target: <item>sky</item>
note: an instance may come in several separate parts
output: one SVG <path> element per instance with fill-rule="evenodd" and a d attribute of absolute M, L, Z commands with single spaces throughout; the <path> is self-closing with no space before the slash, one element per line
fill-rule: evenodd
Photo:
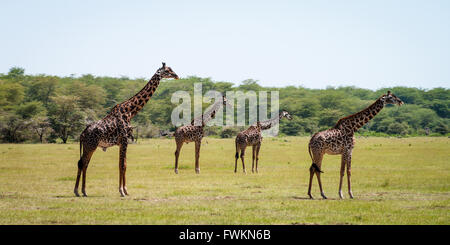
<path fill-rule="evenodd" d="M 231 0 L 223 1 L 92 1 L 83 0 L 49 1 L 0 0 L 0 73 L 7 73 L 12 66 L 23 67 L 27 74 L 43 74 L 63 76 L 90 74 L 101 76 L 150 78 L 164 61 L 181 77 L 194 76 L 209 77 L 214 81 L 225 81 L 239 84 L 246 79 L 258 80 L 260 85 L 278 87 L 291 85 L 312 88 L 325 88 L 329 86 L 353 86 L 372 89 L 397 86 L 417 87 L 427 89 L 437 87 L 450 87 L 450 1 L 383 0 L 301 1 L 274 0 L 270 1 Z"/>

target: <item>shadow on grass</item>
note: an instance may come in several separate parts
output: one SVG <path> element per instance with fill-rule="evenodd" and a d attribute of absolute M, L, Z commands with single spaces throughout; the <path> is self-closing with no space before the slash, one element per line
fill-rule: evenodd
<path fill-rule="evenodd" d="M 299 200 L 313 200 L 315 199 L 311 199 L 308 197 L 304 197 L 292 196 L 291 198 Z"/>
<path fill-rule="evenodd" d="M 82 196 L 78 197 L 74 195 L 56 195 L 58 196 L 54 196 L 54 198 L 102 198 L 106 196 L 100 195 L 94 195 Z"/>
<path fill-rule="evenodd" d="M 308 197 L 304 197 L 292 196 L 291 198 L 299 200 L 342 200 L 339 198 L 329 198 L 329 197 L 326 199 L 321 198 L 323 197 L 318 198 L 314 198 L 312 199 Z"/>

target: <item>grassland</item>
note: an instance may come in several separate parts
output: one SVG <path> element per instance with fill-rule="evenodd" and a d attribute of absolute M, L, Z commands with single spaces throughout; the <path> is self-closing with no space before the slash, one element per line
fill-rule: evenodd
<path fill-rule="evenodd" d="M 89 197 L 77 198 L 72 194 L 79 155 L 79 144 L 0 144 L 0 224 L 443 224 L 450 225 L 450 138 L 357 138 L 357 144 L 353 154 L 352 177 L 354 200 L 349 199 L 339 200 L 337 191 L 339 178 L 340 157 L 327 155 L 324 160 L 322 180 L 328 200 L 321 200 L 316 179 L 313 186 L 314 201 L 307 199 L 308 169 L 311 164 L 307 149 L 308 137 L 286 137 L 282 138 L 265 138 L 260 153 L 260 173 L 243 175 L 240 163 L 238 174 L 234 174 L 234 140 L 205 138 L 202 145 L 200 162 L 201 174 L 194 174 L 194 144 L 185 145 L 182 150 L 180 160 L 181 167 L 178 175 L 174 174 L 174 139 L 158 139 L 146 140 L 128 147 L 127 183 L 130 196 L 121 199 L 118 192 L 118 147 L 109 148 L 106 153 L 98 149 L 92 158 L 87 175 L 87 193 Z M 247 170 L 251 169 L 251 149 L 247 153 Z"/>

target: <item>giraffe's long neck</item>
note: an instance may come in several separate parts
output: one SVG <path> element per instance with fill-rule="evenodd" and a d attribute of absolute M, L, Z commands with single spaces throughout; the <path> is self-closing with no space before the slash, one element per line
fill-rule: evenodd
<path fill-rule="evenodd" d="M 217 111 L 218 110 L 222 107 L 223 103 L 222 101 L 218 101 L 207 111 L 200 116 L 196 118 L 195 118 L 191 121 L 191 125 L 200 126 L 200 125 L 204 126 L 205 125 L 211 120 L 214 118 Z"/>
<path fill-rule="evenodd" d="M 153 76 L 145 86 L 135 95 L 123 103 L 122 103 L 126 108 L 127 106 L 129 113 L 130 111 L 130 119 L 134 117 L 144 106 L 152 96 L 156 90 L 159 85 L 162 78 L 158 73 L 157 73 L 153 75 Z"/>
<path fill-rule="evenodd" d="M 339 129 L 344 130 L 349 133 L 353 133 L 363 126 L 370 120 L 376 116 L 384 107 L 384 103 L 380 98 L 371 105 L 365 109 L 359 112 L 341 119 L 339 120 L 335 126 L 335 128 Z"/>
<path fill-rule="evenodd" d="M 261 128 L 262 130 L 266 130 L 269 129 L 274 126 L 278 124 L 282 118 L 282 114 L 280 113 L 278 117 L 275 117 L 271 119 L 261 122 L 260 121 Z"/>

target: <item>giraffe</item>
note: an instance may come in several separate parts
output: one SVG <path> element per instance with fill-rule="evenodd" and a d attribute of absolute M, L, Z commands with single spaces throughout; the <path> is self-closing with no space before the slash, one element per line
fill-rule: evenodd
<path fill-rule="evenodd" d="M 219 109 L 224 105 L 228 105 L 228 101 L 225 96 L 222 96 L 222 101 L 218 101 L 214 103 L 212 107 L 206 112 L 200 116 L 192 120 L 190 125 L 185 125 L 178 128 L 176 130 L 174 133 L 174 137 L 176 142 L 175 161 L 175 173 L 178 174 L 178 162 L 181 149 L 184 143 L 195 142 L 195 171 L 198 175 L 200 173 L 199 162 L 200 148 L 202 139 L 204 135 L 204 131 L 203 130 L 205 126 L 210 120 L 214 118 L 217 111 Z"/>
<path fill-rule="evenodd" d="M 125 176 L 126 170 L 126 155 L 128 143 L 128 139 L 132 137 L 132 128 L 130 124 L 131 119 L 140 111 L 152 96 L 157 88 L 162 78 L 172 78 L 179 79 L 176 73 L 169 67 L 162 63 L 162 67 L 159 68 L 142 90 L 132 97 L 120 104 L 115 105 L 106 117 L 94 123 L 89 124 L 80 135 L 80 159 L 78 162 L 78 169 L 74 192 L 76 196 L 79 196 L 78 189 L 81 173 L 82 175 L 82 190 L 83 196 L 87 196 L 85 189 L 86 187 L 86 172 L 91 158 L 97 147 L 102 147 L 104 152 L 109 147 L 117 145 L 120 147 L 119 154 L 119 192 L 122 197 L 128 194 L 126 186 L 126 180 Z"/>
<path fill-rule="evenodd" d="M 243 172 L 246 173 L 244 161 L 245 150 L 247 146 L 252 146 L 252 173 L 256 172 L 258 173 L 259 152 L 261 144 L 263 138 L 261 134 L 262 130 L 270 129 L 270 128 L 279 123 L 282 118 L 286 118 L 292 121 L 292 116 L 287 111 L 283 110 L 278 117 L 262 122 L 258 121 L 247 129 L 241 132 L 236 136 L 235 143 L 236 148 L 235 161 L 235 168 L 234 172 L 237 173 L 237 163 L 239 156 L 239 150 L 242 162 Z M 256 169 L 255 166 L 255 158 L 256 160 Z"/>
<path fill-rule="evenodd" d="M 341 154 L 340 182 L 339 185 L 339 197 L 343 199 L 342 190 L 342 184 L 345 168 L 347 168 L 347 173 L 348 191 L 350 198 L 353 198 L 351 186 L 351 163 L 352 153 L 355 143 L 354 133 L 382 110 L 386 104 L 396 104 L 400 106 L 404 103 L 400 99 L 389 91 L 387 93 L 378 98 L 375 102 L 365 109 L 359 112 L 340 119 L 333 128 L 314 134 L 310 140 L 308 148 L 312 160 L 312 164 L 309 170 L 310 174 L 308 193 L 309 197 L 313 199 L 311 192 L 311 187 L 314 173 L 316 173 L 321 194 L 324 199 L 327 199 L 323 191 L 320 175 L 322 173 L 321 166 L 324 154 L 336 155 Z"/>

